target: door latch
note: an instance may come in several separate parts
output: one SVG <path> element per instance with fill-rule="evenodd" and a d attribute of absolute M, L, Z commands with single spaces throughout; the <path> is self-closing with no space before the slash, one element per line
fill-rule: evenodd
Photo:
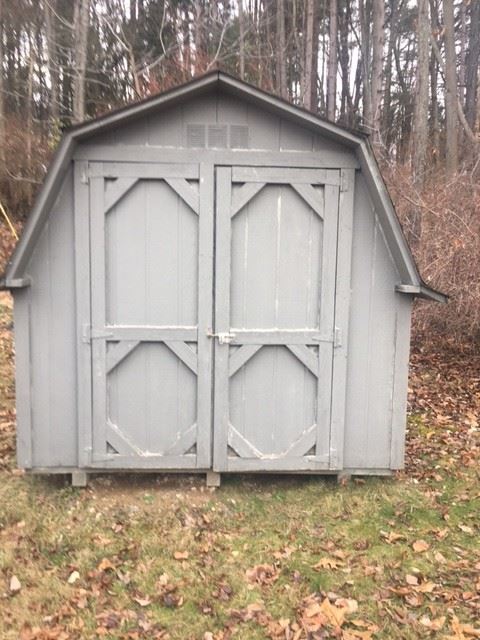
<path fill-rule="evenodd" d="M 215 333 L 210 330 L 207 331 L 207 336 L 213 338 L 218 338 L 219 344 L 229 344 L 234 340 L 236 336 L 232 333 L 224 332 Z"/>

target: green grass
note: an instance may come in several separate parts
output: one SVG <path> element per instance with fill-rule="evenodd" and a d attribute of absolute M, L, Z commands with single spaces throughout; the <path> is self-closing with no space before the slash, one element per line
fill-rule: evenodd
<path fill-rule="evenodd" d="M 112 476 L 94 479 L 87 490 L 73 490 L 63 478 L 30 477 L 15 472 L 11 460 L 0 474 L 0 639 L 17 640 L 22 629 L 25 638 L 53 638 L 62 630 L 70 638 L 159 638 L 184 639 L 229 638 L 221 633 L 236 628 L 231 637 L 243 639 L 278 638 L 261 617 L 242 621 L 242 613 L 249 604 L 261 602 L 270 620 L 302 621 L 303 599 L 317 592 L 355 599 L 359 609 L 352 617 L 377 625 L 376 639 L 409 639 L 453 636 L 451 625 L 454 616 L 471 625 L 479 618 L 478 604 L 470 592 L 478 596 L 480 552 L 478 541 L 478 467 L 463 468 L 438 480 L 417 478 L 371 479 L 341 487 L 323 477 L 256 478 L 236 476 L 225 478 L 220 491 L 205 490 L 203 477 Z M 4 330 L 0 361 L 3 417 L 7 423 L 13 403 L 11 346 L 7 330 L 11 310 L 5 303 L 0 309 Z M 245 572 L 260 564 L 273 565 L 277 578 L 270 584 L 251 584 Z M 433 592 L 418 593 L 406 584 L 406 574 L 418 576 L 419 583 L 435 582 Z M 419 620 L 427 614 L 431 620 L 444 614 L 447 618 L 443 630 L 431 632 Z M 313 568 L 323 557 L 340 561 L 336 568 Z M 420 415 L 411 423 L 418 433 L 430 431 Z M 420 539 L 430 544 L 427 552 L 415 552 L 411 544 Z M 13 574 L 23 587 L 13 596 L 8 589 Z M 188 551 L 188 559 L 175 560 L 175 553 Z M 71 585 L 67 579 L 77 570 L 79 579 Z M 4 443 L 11 437 L 5 428 L 1 433 Z M 388 543 L 388 533 L 403 537 Z M 355 628 L 348 621 L 343 628 Z M 408 597 L 418 594 L 418 602 Z"/>

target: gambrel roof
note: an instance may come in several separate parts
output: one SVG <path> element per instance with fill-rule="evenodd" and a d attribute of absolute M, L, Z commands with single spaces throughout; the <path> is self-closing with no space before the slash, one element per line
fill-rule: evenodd
<path fill-rule="evenodd" d="M 137 103 L 119 109 L 98 118 L 72 127 L 66 130 L 25 227 L 21 238 L 11 258 L 0 284 L 0 288 L 13 288 L 26 286 L 25 269 L 45 220 L 58 194 L 65 176 L 70 167 L 76 145 L 80 142 L 163 109 L 180 103 L 213 90 L 219 90 L 252 103 L 345 146 L 354 151 L 365 179 L 391 254 L 394 260 L 402 281 L 397 288 L 398 291 L 437 301 L 445 302 L 448 297 L 428 286 L 421 278 L 397 217 L 391 200 L 377 165 L 367 136 L 361 132 L 347 129 L 317 116 L 221 71 L 214 71 L 180 86 Z"/>

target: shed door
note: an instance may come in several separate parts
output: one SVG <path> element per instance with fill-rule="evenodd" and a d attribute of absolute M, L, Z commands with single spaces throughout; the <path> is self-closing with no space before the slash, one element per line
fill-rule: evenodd
<path fill-rule="evenodd" d="M 218 471 L 237 470 L 312 470 L 328 468 L 330 452 L 330 426 L 334 329 L 334 311 L 339 191 L 339 172 L 309 169 L 221 167 L 216 171 L 216 237 L 215 334 L 214 469 Z"/>
<path fill-rule="evenodd" d="M 213 170 L 192 164 L 169 165 L 134 163 L 90 164 L 91 311 L 92 389 L 93 417 L 91 465 L 100 467 L 139 468 L 208 468 L 211 464 L 211 340 L 207 335 L 212 316 Z"/>

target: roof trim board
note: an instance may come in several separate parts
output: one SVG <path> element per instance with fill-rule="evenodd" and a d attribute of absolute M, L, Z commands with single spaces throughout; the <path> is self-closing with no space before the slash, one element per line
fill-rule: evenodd
<path fill-rule="evenodd" d="M 397 289 L 402 293 L 407 293 L 438 301 L 446 302 L 447 297 L 432 289 L 422 281 L 411 252 L 405 238 L 389 195 L 366 136 L 363 132 L 355 132 L 326 120 L 220 71 L 214 71 L 171 90 L 138 103 L 127 106 L 93 120 L 67 129 L 56 153 L 20 239 L 7 267 L 5 275 L 0 281 L 0 288 L 14 288 L 28 285 L 28 280 L 24 278 L 24 271 L 43 225 L 44 220 L 57 197 L 72 160 L 77 141 L 84 140 L 98 133 L 107 131 L 118 125 L 156 111 L 162 107 L 170 106 L 187 97 L 197 96 L 213 88 L 219 88 L 276 113 L 331 139 L 344 144 L 355 151 L 370 191 L 377 213 L 402 280 L 402 284 L 410 287 L 408 291 Z"/>

